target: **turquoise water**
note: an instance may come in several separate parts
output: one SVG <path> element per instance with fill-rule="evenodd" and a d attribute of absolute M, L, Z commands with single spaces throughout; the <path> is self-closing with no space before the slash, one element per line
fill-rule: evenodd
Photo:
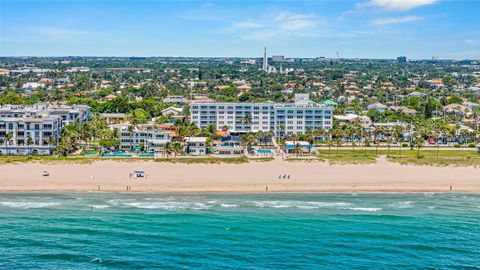
<path fill-rule="evenodd" d="M 456 194 L 343 194 L 184 195 L 89 193 L 51 194 L 0 194 L 0 269 L 379 269 L 480 269 L 480 195 Z"/>

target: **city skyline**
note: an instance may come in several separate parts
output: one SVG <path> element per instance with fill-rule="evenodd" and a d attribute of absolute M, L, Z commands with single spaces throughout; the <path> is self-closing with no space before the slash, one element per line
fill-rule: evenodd
<path fill-rule="evenodd" d="M 480 59 L 480 19 L 474 14 L 480 7 L 480 3 L 472 1 L 410 0 L 395 1 L 378 0 L 334 1 L 283 1 L 279 2 L 267 1 L 194 1 L 178 2 L 144 1 L 140 2 L 120 1 L 70 1 L 3 1 L 1 11 L 0 56 L 145 56 L 226 57 L 262 57 L 261 48 L 267 42 L 270 55 L 284 55 L 288 57 L 337 57 L 337 51 L 341 58 L 372 58 L 393 59 L 403 54 L 410 59 Z"/>

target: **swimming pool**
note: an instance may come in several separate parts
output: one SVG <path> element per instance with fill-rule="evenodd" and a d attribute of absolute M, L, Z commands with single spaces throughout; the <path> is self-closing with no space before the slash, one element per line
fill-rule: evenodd
<path fill-rule="evenodd" d="M 269 149 L 260 149 L 255 151 L 257 151 L 257 153 L 262 154 L 270 154 L 273 152 Z"/>

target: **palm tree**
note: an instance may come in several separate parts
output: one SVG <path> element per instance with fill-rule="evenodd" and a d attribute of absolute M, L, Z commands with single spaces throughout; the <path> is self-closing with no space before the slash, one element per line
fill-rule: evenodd
<path fill-rule="evenodd" d="M 336 149 L 336 154 L 338 157 L 339 153 L 339 147 L 342 146 L 342 140 L 341 138 L 337 138 L 335 141 Z"/>
<path fill-rule="evenodd" d="M 251 118 L 249 113 L 246 113 L 244 117 L 243 116 L 243 120 L 245 127 L 246 130 L 248 128 L 251 123 Z"/>
<path fill-rule="evenodd" d="M 398 140 L 399 150 L 399 157 L 401 160 L 402 154 L 402 145 L 404 141 L 403 138 L 401 138 Z"/>
<path fill-rule="evenodd" d="M 32 138 L 29 136 L 27 139 L 27 151 L 28 155 L 31 155 L 30 149 L 30 145 L 32 145 L 34 143 Z"/>
<path fill-rule="evenodd" d="M 50 136 L 48 140 L 49 148 L 50 155 L 52 152 L 52 146 L 55 142 L 55 138 L 54 136 Z"/>
<path fill-rule="evenodd" d="M 171 142 L 167 142 L 164 147 L 164 154 L 166 155 L 167 159 L 174 150 L 173 146 Z"/>
<path fill-rule="evenodd" d="M 415 141 L 415 145 L 417 149 L 417 158 L 419 158 L 420 157 L 419 152 L 420 154 L 420 149 L 423 145 L 425 140 L 424 140 L 422 136 L 418 136 L 420 137 L 417 137 Z"/>
<path fill-rule="evenodd" d="M 333 145 L 333 141 L 329 140 L 327 142 L 329 156 L 331 156 L 331 148 Z"/>
<path fill-rule="evenodd" d="M 7 132 L 5 135 L 5 139 L 4 141 L 6 148 L 7 155 L 9 155 L 10 154 L 8 150 L 8 146 L 10 141 L 12 138 L 13 137 L 11 133 Z"/>
<path fill-rule="evenodd" d="M 133 141 L 132 139 L 134 132 L 133 134 L 134 128 L 134 126 L 133 125 L 129 125 L 127 129 L 127 132 L 128 130 L 130 137 L 129 135 L 130 139 L 129 138 L 130 146 L 130 150 L 132 150 L 133 144 L 132 146 Z"/>
<path fill-rule="evenodd" d="M 389 156 L 390 150 L 390 146 L 392 142 L 392 139 L 391 138 L 387 138 L 386 140 L 387 148 L 387 156 Z"/>

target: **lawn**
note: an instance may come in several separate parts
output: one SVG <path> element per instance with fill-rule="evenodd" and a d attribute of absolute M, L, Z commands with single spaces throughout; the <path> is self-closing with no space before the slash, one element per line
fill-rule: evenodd
<path fill-rule="evenodd" d="M 402 148 L 401 152 L 398 147 L 394 148 L 392 147 L 389 152 L 387 149 L 379 149 L 378 151 L 373 148 L 364 149 L 360 147 L 354 148 L 356 149 L 342 147 L 337 150 L 334 146 L 330 151 L 327 149 L 317 150 L 318 157 L 321 159 L 351 163 L 367 163 L 373 160 L 374 161 L 379 155 L 387 156 L 388 160 L 402 164 L 428 165 L 435 166 L 480 166 L 480 154 L 473 149 L 471 150 L 442 150 L 428 149 L 417 151 L 416 149 Z"/>

